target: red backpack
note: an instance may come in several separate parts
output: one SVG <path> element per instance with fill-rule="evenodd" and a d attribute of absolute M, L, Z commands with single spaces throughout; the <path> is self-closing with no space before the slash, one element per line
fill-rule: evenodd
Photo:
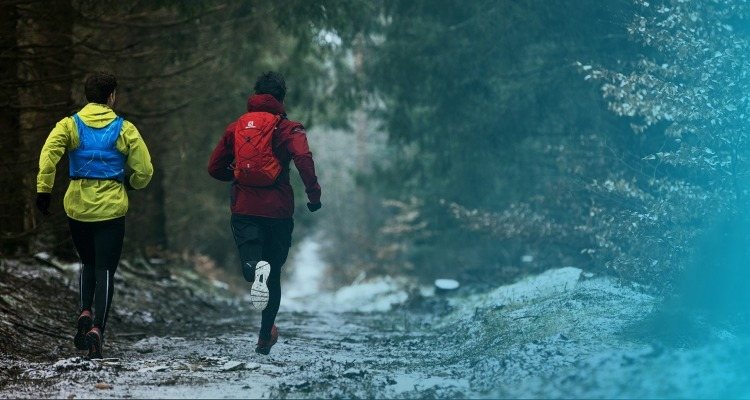
<path fill-rule="evenodd" d="M 236 182 L 243 185 L 252 186 L 269 186 L 274 184 L 281 171 L 281 165 L 272 150 L 272 141 L 273 133 L 281 117 L 267 112 L 250 112 L 241 116 L 236 124 L 234 136 L 234 154 L 235 158 L 234 175 Z"/>

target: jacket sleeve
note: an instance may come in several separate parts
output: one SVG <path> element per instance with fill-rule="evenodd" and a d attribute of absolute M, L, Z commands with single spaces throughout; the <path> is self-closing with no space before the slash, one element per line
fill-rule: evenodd
<path fill-rule="evenodd" d="M 221 181 L 232 181 L 234 177 L 231 165 L 234 160 L 234 152 L 233 148 L 234 144 L 233 140 L 234 122 L 226 128 L 224 135 L 220 139 L 213 151 L 210 157 L 208 165 L 208 173 L 214 178 Z"/>
<path fill-rule="evenodd" d="M 316 175 L 314 163 L 309 147 L 304 127 L 300 125 L 292 129 L 290 137 L 286 144 L 286 149 L 291 155 L 295 165 L 300 174 L 302 180 L 304 184 L 306 193 L 310 203 L 320 203 L 321 193 L 321 189 Z"/>
<path fill-rule="evenodd" d="M 133 124 L 126 121 L 126 125 L 120 138 L 124 140 L 125 148 L 125 153 L 127 157 L 127 165 L 133 172 L 130 177 L 130 185 L 135 189 L 142 189 L 146 187 L 152 178 L 154 171 L 149 151 L 145 143 L 137 129 Z"/>
<path fill-rule="evenodd" d="M 71 138 L 70 129 L 69 118 L 65 118 L 57 123 L 46 140 L 41 151 L 39 159 L 39 171 L 37 177 L 37 192 L 42 193 L 51 193 L 54 182 L 56 173 L 56 166 L 59 161 L 65 152 L 71 145 Z"/>

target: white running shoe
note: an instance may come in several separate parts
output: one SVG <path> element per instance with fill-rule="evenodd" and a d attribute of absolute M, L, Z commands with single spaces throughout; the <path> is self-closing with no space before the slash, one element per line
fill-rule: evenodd
<path fill-rule="evenodd" d="M 255 267 L 255 276 L 250 291 L 250 301 L 253 308 L 260 310 L 264 310 L 268 303 L 269 293 L 267 285 L 267 280 L 270 274 L 271 270 L 270 264 L 265 261 L 259 261 Z"/>

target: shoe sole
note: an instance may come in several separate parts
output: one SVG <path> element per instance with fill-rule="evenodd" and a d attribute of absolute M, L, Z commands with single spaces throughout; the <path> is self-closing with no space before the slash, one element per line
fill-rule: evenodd
<path fill-rule="evenodd" d="M 269 263 L 264 261 L 259 261 L 255 268 L 254 280 L 250 292 L 250 301 L 253 308 L 260 310 L 264 310 L 268 303 L 269 293 L 267 285 L 267 281 L 271 268 Z"/>
<path fill-rule="evenodd" d="M 74 337 L 74 344 L 77 350 L 87 350 L 88 348 L 87 344 L 86 337 L 87 332 L 91 329 L 93 325 L 93 321 L 91 317 L 85 316 L 78 319 L 77 331 Z"/>
<path fill-rule="evenodd" d="M 87 346 L 89 353 L 87 357 L 89 359 L 102 359 L 101 346 L 101 340 L 100 336 L 92 332 L 88 332 L 85 337 Z"/>

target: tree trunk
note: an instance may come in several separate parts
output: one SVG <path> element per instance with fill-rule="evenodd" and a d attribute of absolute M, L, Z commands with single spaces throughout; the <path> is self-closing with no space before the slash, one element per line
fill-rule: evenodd
<path fill-rule="evenodd" d="M 17 35 L 16 29 L 18 21 L 17 5 L 4 5 L 0 6 L 0 64 L 0 153 L 7 155 L 0 159 L 0 223 L 0 255 L 9 255 L 23 249 L 28 242 L 24 234 L 24 220 L 26 201 L 20 201 L 24 196 L 19 164 L 20 157 L 8 156 L 14 154 L 19 145 L 20 138 L 19 129 L 19 115 L 18 108 L 14 107 L 18 102 L 18 58 Z"/>
<path fill-rule="evenodd" d="M 73 255 L 68 232 L 66 218 L 61 206 L 63 194 L 67 185 L 67 160 L 63 160 L 59 165 L 53 192 L 52 215 L 41 220 L 33 208 L 39 152 L 50 131 L 59 120 L 71 111 L 71 88 L 72 78 L 71 63 L 73 51 L 72 37 L 73 11 L 68 1 L 55 0 L 44 2 L 32 2 L 18 6 L 17 41 L 19 48 L 19 57 L 17 65 L 18 87 L 18 103 L 19 139 L 17 148 L 18 172 L 14 186 L 20 191 L 18 199 L 23 198 L 23 232 L 35 231 L 51 237 L 51 250 L 58 255 L 69 256 Z"/>
<path fill-rule="evenodd" d="M 128 237 L 129 245 L 146 251 L 148 255 L 154 254 L 153 250 L 164 249 L 167 245 L 164 184 L 164 165 L 160 163 L 164 160 L 161 156 L 167 152 L 163 147 L 170 142 L 159 136 L 161 125 L 153 121 L 145 120 L 143 121 L 134 121 L 148 147 L 153 158 L 154 170 L 154 175 L 148 187 L 143 191 L 137 191 L 130 194 L 131 201 L 128 216 Z"/>

